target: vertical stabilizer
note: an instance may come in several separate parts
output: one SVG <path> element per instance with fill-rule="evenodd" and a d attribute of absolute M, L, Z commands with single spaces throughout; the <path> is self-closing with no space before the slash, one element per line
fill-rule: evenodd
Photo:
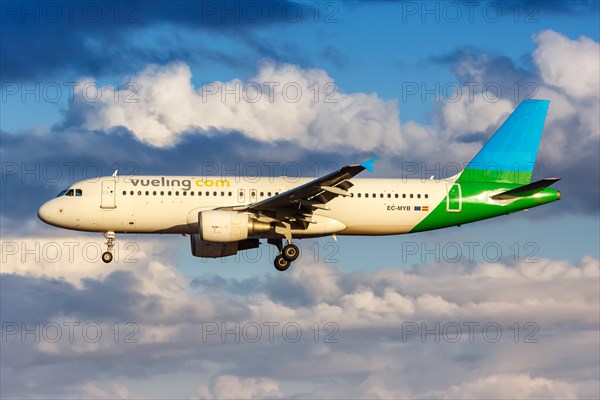
<path fill-rule="evenodd" d="M 507 182 L 511 183 L 528 184 L 531 180 L 540 141 L 549 105 L 549 100 L 525 100 L 519 105 L 482 148 L 466 167 L 457 181 Z"/>

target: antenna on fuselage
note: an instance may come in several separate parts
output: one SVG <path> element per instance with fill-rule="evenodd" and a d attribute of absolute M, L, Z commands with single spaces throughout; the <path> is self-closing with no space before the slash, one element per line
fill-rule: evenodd
<path fill-rule="evenodd" d="M 116 169 L 112 175 L 113 177 L 117 176 L 118 172 L 118 169 Z"/>

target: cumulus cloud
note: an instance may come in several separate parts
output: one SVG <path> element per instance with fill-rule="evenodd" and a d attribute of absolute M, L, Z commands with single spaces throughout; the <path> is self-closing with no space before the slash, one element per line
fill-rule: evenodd
<path fill-rule="evenodd" d="M 598 56 L 600 52 L 600 44 L 587 37 L 581 37 L 576 40 L 571 40 L 559 33 L 551 30 L 545 30 L 534 36 L 537 47 L 533 54 L 534 61 L 544 82 L 562 91 L 572 97 L 577 98 L 598 97 L 600 93 L 600 60 Z"/>
<path fill-rule="evenodd" d="M 461 135 L 477 132 L 485 132 L 484 139 L 490 136 L 524 97 L 551 100 L 538 160 L 547 165 L 554 165 L 557 170 L 577 164 L 581 170 L 597 162 L 597 149 L 600 137 L 600 61 L 598 57 L 600 49 L 598 42 L 586 37 L 573 40 L 555 31 L 547 30 L 533 36 L 537 46 L 532 55 L 535 69 L 532 73 L 521 70 L 501 57 L 493 57 L 487 54 L 474 55 L 468 52 L 455 55 L 453 70 L 462 83 L 469 84 L 477 83 L 476 95 L 470 98 L 467 85 L 458 100 L 442 104 L 436 116 L 443 137 L 451 143 L 461 139 Z M 475 154 L 482 141 L 473 146 L 463 147 L 466 159 Z M 490 92 L 484 90 L 486 83 Z"/>
<path fill-rule="evenodd" d="M 575 386 L 569 383 L 562 381 L 554 381 L 544 378 L 533 378 L 527 374 L 523 374 L 503 375 L 501 374 L 488 376 L 454 386 L 450 387 L 441 397 L 451 399 L 461 398 L 462 399 L 498 399 L 513 398 L 517 397 L 521 398 L 568 399 L 577 399 L 577 390 Z"/>
<path fill-rule="evenodd" d="M 413 160 L 434 160 L 441 163 L 452 162 L 462 164 L 468 162 L 521 100 L 527 97 L 550 99 L 551 103 L 539 155 L 544 165 L 555 165 L 563 169 L 597 162 L 596 148 L 600 137 L 600 116 L 597 111 L 600 106 L 598 43 L 586 36 L 573 40 L 559 33 L 547 29 L 534 36 L 536 48 L 532 55 L 534 69 L 530 71 L 519 68 L 507 57 L 461 52 L 453 55 L 453 71 L 460 83 L 465 85 L 452 101 L 443 102 L 435 110 L 430 124 L 420 124 L 413 121 L 400 121 L 399 110 L 395 100 L 384 100 L 374 93 L 347 93 L 335 86 L 335 80 L 322 69 L 305 69 L 295 65 L 267 61 L 260 64 L 256 74 L 246 79 L 234 79 L 226 82 L 214 81 L 195 86 L 190 68 L 186 64 L 178 62 L 162 66 L 152 65 L 125 80 L 136 84 L 121 87 L 114 96 L 103 95 L 99 101 L 86 101 L 81 91 L 67 113 L 67 119 L 62 125 L 98 131 L 120 132 L 118 127 L 128 129 L 137 140 L 161 148 L 171 148 L 190 135 L 213 137 L 238 132 L 257 143 L 287 143 L 310 151 L 318 149 L 336 153 L 349 151 L 384 155 Z M 94 82 L 92 78 L 81 79 L 79 89 Z M 113 93 L 114 87 L 103 87 L 101 93 Z"/>
<path fill-rule="evenodd" d="M 120 261 L 107 266 L 98 259 L 103 241 L 84 235 L 42 235 L 33 224 L 14 231 L 4 230 L 2 244 L 1 305 L 3 328 L 2 358 L 2 396 L 40 395 L 61 398 L 76 393 L 78 397 L 147 397 L 160 392 L 176 372 L 192 377 L 178 388 L 181 397 L 223 398 L 293 397 L 484 397 L 516 387 L 521 397 L 598 398 L 599 261 L 586 255 L 577 263 L 542 258 L 536 263 L 437 264 L 353 274 L 327 265 L 299 262 L 289 273 L 238 280 L 206 275 L 190 280 L 181 273 L 174 239 L 134 241 L 135 263 L 122 260 L 132 250 L 119 241 Z M 202 156 L 210 157 L 215 147 L 226 148 L 222 154 L 255 154 L 269 142 L 268 153 L 292 148 L 290 160 L 303 150 L 326 148 L 334 158 L 339 149 L 440 161 L 467 161 L 516 104 L 504 98 L 493 104 L 479 96 L 472 102 L 465 96 L 437 108 L 431 126 L 409 121 L 401 124 L 396 104 L 374 94 L 337 92 L 338 103 L 313 102 L 306 91 L 297 103 L 287 102 L 279 90 L 271 103 L 239 101 L 222 101 L 220 93 L 208 95 L 208 90 L 256 82 L 295 82 L 306 86 L 334 81 L 325 71 L 265 62 L 253 78 L 194 86 L 189 66 L 179 63 L 162 67 L 151 66 L 129 80 L 140 82 L 139 103 L 85 102 L 79 97 L 69 110 L 61 134 L 75 144 L 68 148 L 49 133 L 30 135 L 3 135 L 3 154 L 33 156 L 41 149 L 65 160 L 77 152 L 81 162 L 97 155 L 79 152 L 107 148 L 104 130 L 112 134 L 123 159 L 144 159 L 156 173 L 170 170 L 173 157 L 192 167 L 197 161 L 199 152 L 183 148 L 204 148 Z M 535 36 L 534 71 L 529 74 L 492 56 L 459 57 L 454 72 L 461 81 L 494 81 L 501 71 L 506 77 L 500 86 L 507 91 L 511 81 L 535 80 L 539 88 L 535 97 L 552 100 L 540 156 L 542 162 L 572 173 L 570 183 L 597 210 L 598 192 L 589 182 L 597 173 L 598 109 L 599 95 L 573 82 L 579 76 L 566 59 L 556 59 L 556 51 L 583 56 L 585 75 L 599 68 L 588 55 L 597 50 L 597 43 L 585 38 L 573 40 L 550 30 Z M 97 323 L 106 334 L 100 342 L 66 340 L 33 342 L 6 330 L 22 324 L 64 324 L 74 321 Z M 212 328 L 263 327 L 259 342 L 246 341 L 249 330 L 223 338 L 219 332 L 203 340 L 207 324 Z M 115 322 L 137 325 L 137 344 L 109 341 Z M 302 339 L 295 343 L 282 337 L 281 327 L 293 322 L 303 329 Z M 504 333 L 498 342 L 486 341 L 484 324 L 497 323 Z M 441 334 L 455 323 L 464 330 L 456 342 Z M 279 323 L 275 341 L 270 342 L 266 323 Z M 40 194 L 39 181 L 30 186 L 33 199 Z M 465 323 L 476 322 L 471 343 Z M 239 147 L 223 139 L 233 131 Z M 423 328 L 438 332 L 423 339 Z M 519 335 L 515 342 L 514 323 L 518 323 Z M 587 167 L 585 180 L 576 177 Z M 537 342 L 523 342 L 530 334 Z M 419 329 L 407 336 L 407 327 Z M 590 75 L 591 89 L 598 82 Z"/>
<path fill-rule="evenodd" d="M 198 393 L 202 399 L 253 399 L 276 398 L 281 398 L 283 395 L 280 390 L 278 382 L 269 378 L 242 378 L 231 375 L 220 375 L 210 387 L 204 386 L 199 388 Z"/>
<path fill-rule="evenodd" d="M 120 99 L 131 98 L 136 102 L 115 101 L 113 96 L 102 96 L 98 102 L 86 102 L 83 89 L 79 98 L 81 126 L 93 130 L 108 130 L 120 126 L 127 127 L 139 140 L 161 147 L 174 145 L 185 132 L 197 131 L 208 135 L 214 129 L 222 132 L 239 131 L 252 138 L 263 141 L 286 141 L 297 142 L 307 148 L 322 147 L 351 148 L 357 150 L 386 149 L 402 149 L 404 145 L 400 131 L 398 111 L 395 101 L 385 101 L 375 94 L 355 93 L 342 93 L 325 71 L 318 69 L 303 69 L 295 65 L 264 62 L 256 75 L 245 81 L 237 79 L 227 82 L 210 82 L 197 89 L 193 86 L 191 71 L 184 63 L 175 63 L 165 66 L 150 66 L 128 80 L 135 84 L 117 91 Z M 89 82 L 81 81 L 80 88 L 89 87 Z M 106 93 L 113 91 L 110 87 L 104 87 L 101 92 Z"/>
<path fill-rule="evenodd" d="M 177 394 L 182 397 L 220 398 L 323 397 L 484 397 L 493 392 L 524 397 L 598 397 L 598 343 L 600 261 L 587 255 L 578 263 L 543 258 L 536 263 L 431 264 L 412 268 L 378 270 L 373 272 L 344 272 L 341 268 L 301 261 L 285 274 L 269 274 L 249 279 L 228 279 L 205 274 L 191 281 L 183 276 L 169 243 L 141 243 L 136 263 L 107 264 L 90 262 L 79 250 L 72 259 L 20 263 L 20 255 L 5 253 L 0 282 L 3 330 L 2 357 L 2 396 L 18 396 L 24 393 L 56 397 L 75 394 L 79 397 L 145 397 L 160 394 L 162 386 L 173 386 L 173 373 L 191 377 L 178 380 Z M 78 320 L 74 342 L 65 333 L 59 341 L 48 340 L 53 324 L 61 326 Z M 87 323 L 96 323 L 104 333 L 100 341 L 82 340 L 81 328 Z M 24 338 L 10 330 L 22 323 L 29 329 L 40 323 L 42 340 L 36 342 L 31 333 Z M 137 325 L 134 344 L 122 340 L 131 329 L 122 330 L 127 322 Z M 86 236 L 69 236 L 59 240 L 87 242 Z M 120 341 L 113 337 L 116 322 L 121 326 Z M 2 238 L 19 244 L 31 237 Z M 49 237 L 34 238 L 43 244 Z M 495 341 L 498 326 L 503 334 Z M 456 326 L 463 332 L 456 338 Z M 272 337 L 266 324 L 273 327 Z"/>

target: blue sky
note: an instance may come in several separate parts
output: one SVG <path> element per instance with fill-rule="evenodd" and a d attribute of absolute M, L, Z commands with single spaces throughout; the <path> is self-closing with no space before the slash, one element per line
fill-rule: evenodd
<path fill-rule="evenodd" d="M 23 365 L 3 341 L 2 396 L 148 397 L 333 397 L 488 397 L 507 385 L 521 388 L 524 397 L 598 397 L 598 345 L 599 169 L 599 5 L 595 1 L 493 2 L 350 1 L 346 2 L 159 2 L 76 3 L 2 1 L 0 34 L 1 66 L 0 124 L 2 169 L 2 324 L 25 321 L 31 324 L 65 320 L 138 322 L 145 351 L 118 343 L 101 343 L 109 353 L 122 351 L 126 371 L 116 368 L 88 343 L 17 344 L 31 360 Z M 379 157 L 373 177 L 399 177 L 418 164 L 417 176 L 444 175 L 444 165 L 467 163 L 517 103 L 529 96 L 552 100 L 538 159 L 537 177 L 559 176 L 563 200 L 539 209 L 451 229 L 402 237 L 321 239 L 302 242 L 303 259 L 291 275 L 277 276 L 271 265 L 271 246 L 262 246 L 258 255 L 205 262 L 191 256 L 187 237 L 118 236 L 119 241 L 135 245 L 135 264 L 87 262 L 80 252 L 70 259 L 32 261 L 22 243 L 102 243 L 100 235 L 65 232 L 45 226 L 35 217 L 38 206 L 75 180 L 133 166 L 141 174 L 200 174 L 207 164 L 277 163 L 276 174 L 292 162 L 306 177 L 330 163 L 341 165 Z M 403 321 L 458 322 L 533 320 L 550 339 L 526 352 L 531 360 L 511 369 L 491 365 L 523 350 L 506 342 L 497 354 L 484 345 L 428 345 L 408 349 L 394 338 Z M 297 346 L 244 343 L 238 353 L 227 342 L 208 348 L 195 336 L 202 321 L 298 321 L 308 333 L 309 321 L 325 321 L 335 315 L 344 339 L 340 345 L 301 343 Z M 201 91 L 237 83 L 299 83 L 304 89 L 299 102 L 287 103 L 278 89 L 274 101 L 254 104 Z M 431 371 L 425 377 L 452 370 L 437 386 L 405 373 L 411 361 Z M 565 352 L 548 361 L 543 355 L 546 348 L 577 337 L 576 359 Z M 45 358 L 72 377 L 64 381 L 44 365 L 25 371 Z M 101 99 L 92 102 L 79 89 L 87 84 L 100 89 Z M 286 364 L 297 376 L 273 369 L 267 362 Z M 323 101 L 330 83 L 335 83 L 334 104 Z M 576 363 L 578 374 L 563 367 L 564 361 Z M 407 356 L 407 364 L 389 358 L 389 354 Z M 582 293 L 575 299 L 565 299 L 559 292 Z M 251 360 L 267 352 L 271 355 L 253 366 Z M 375 340 L 368 345 L 362 337 L 372 330 Z M 314 101 L 311 83 L 320 87 L 318 101 Z M 365 365 L 362 369 L 340 368 L 344 363 Z M 501 249 L 501 258 L 480 249 Z M 454 292 L 445 285 L 464 287 L 464 293 Z M 304 371 L 318 360 L 314 375 Z M 468 254 L 470 243 L 478 243 L 472 257 Z M 56 348 L 73 358 L 58 358 Z M 450 261 L 457 248 L 463 256 Z M 558 328 L 570 323 L 567 334 Z"/>

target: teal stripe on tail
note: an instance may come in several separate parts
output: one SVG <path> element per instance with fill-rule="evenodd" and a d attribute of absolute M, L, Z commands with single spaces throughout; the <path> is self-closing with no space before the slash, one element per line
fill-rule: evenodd
<path fill-rule="evenodd" d="M 537 154 L 549 105 L 549 100 L 525 100 L 520 104 L 483 147 L 461 174 L 458 181 L 498 182 L 526 184 L 530 182 L 534 168 Z"/>

